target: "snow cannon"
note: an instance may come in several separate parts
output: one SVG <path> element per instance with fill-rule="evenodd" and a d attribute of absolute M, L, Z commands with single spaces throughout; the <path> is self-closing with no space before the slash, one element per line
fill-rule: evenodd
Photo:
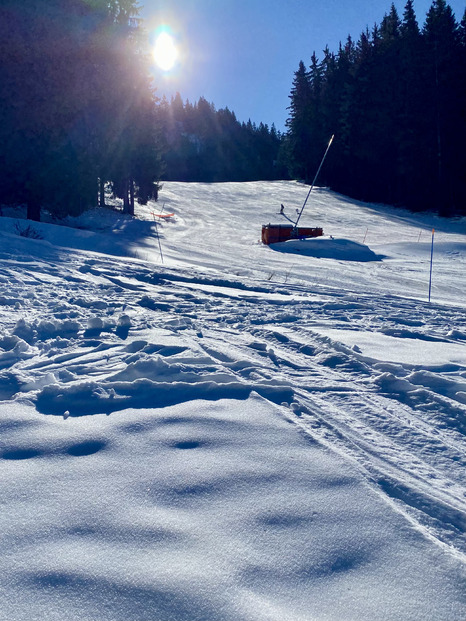
<path fill-rule="evenodd" d="M 267 245 L 275 243 L 282 242 L 292 239 L 313 238 L 323 236 L 323 229 L 319 227 L 298 227 L 298 224 L 311 193 L 316 183 L 319 174 L 334 138 L 333 134 L 330 139 L 311 186 L 303 204 L 301 210 L 297 210 L 298 215 L 295 223 L 284 214 L 284 205 L 281 204 L 280 214 L 285 216 L 293 224 L 270 224 L 262 226 L 262 242 Z"/>
<path fill-rule="evenodd" d="M 323 236 L 323 229 L 319 227 L 296 227 L 292 225 L 284 224 L 269 224 L 262 226 L 262 235 L 261 239 L 263 244 L 269 245 L 275 243 L 283 242 L 292 239 L 313 238 Z"/>

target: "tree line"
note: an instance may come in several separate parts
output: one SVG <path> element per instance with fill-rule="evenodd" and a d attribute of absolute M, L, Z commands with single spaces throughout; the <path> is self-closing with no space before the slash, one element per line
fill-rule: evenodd
<path fill-rule="evenodd" d="M 160 145 L 163 155 L 163 168 L 162 177 L 166 180 L 211 182 L 267 180 L 279 178 L 287 175 L 286 167 L 280 160 L 280 150 L 282 142 L 282 137 L 273 124 L 270 129 L 266 124 L 240 123 L 233 112 L 227 108 L 216 110 L 214 104 L 201 97 L 197 103 L 183 102 L 179 93 L 169 101 L 162 99 L 156 107 L 156 116 L 158 121 Z"/>
<path fill-rule="evenodd" d="M 178 94 L 169 102 L 157 98 L 151 75 L 148 39 L 139 19 L 137 0 L 2 0 L 0 9 L 0 204 L 27 204 L 27 218 L 38 220 L 44 207 L 54 216 L 76 215 L 97 203 L 105 205 L 105 193 L 110 187 L 114 195 L 122 199 L 125 213 L 134 213 L 135 200 L 143 203 L 156 196 L 160 180 L 211 181 L 269 179 L 279 175 L 278 154 L 283 137 L 272 126 L 239 123 L 229 108 L 219 110 L 202 98 L 195 104 L 183 103 Z"/>
<path fill-rule="evenodd" d="M 357 42 L 350 36 L 335 54 L 326 48 L 320 61 L 314 52 L 308 68 L 301 61 L 294 77 L 291 93 L 287 131 L 283 146 L 291 175 L 310 182 L 331 135 L 336 135 L 320 180 L 337 191 L 363 200 L 402 205 L 415 210 L 433 210 L 445 215 L 466 214 L 466 14 L 458 24 L 451 8 L 444 0 L 434 0 L 428 12 L 422 29 L 418 24 L 412 0 L 407 0 L 401 19 L 393 5 L 380 24 L 362 32 Z"/>
<path fill-rule="evenodd" d="M 445 215 L 466 213 L 466 17 L 458 24 L 446 0 L 433 0 L 422 29 L 418 24 L 411 0 L 407 0 L 401 19 L 394 5 L 379 24 L 362 32 L 357 42 L 350 35 L 335 54 L 326 48 L 320 61 L 314 52 L 307 68 L 302 60 L 293 78 L 286 134 L 266 125 L 240 122 L 229 108 L 219 109 L 202 97 L 195 103 L 183 102 L 179 93 L 169 101 L 157 98 L 151 78 L 147 39 L 138 16 L 137 0 L 1 0 L 0 11 L 0 204 L 26 204 L 29 218 L 39 220 L 42 207 L 56 216 L 77 214 L 98 202 L 105 205 L 105 190 L 110 187 L 130 215 L 136 200 L 142 203 L 157 195 L 160 180 L 195 181 L 243 181 L 295 178 L 311 182 L 332 133 L 336 136 L 319 181 L 342 193 L 364 200 L 438 211 Z"/>

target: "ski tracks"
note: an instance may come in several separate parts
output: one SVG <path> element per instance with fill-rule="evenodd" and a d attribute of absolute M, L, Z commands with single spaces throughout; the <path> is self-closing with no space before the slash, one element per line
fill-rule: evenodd
<path fill-rule="evenodd" d="M 364 475 L 369 486 L 405 515 L 415 527 L 459 556 L 466 541 L 466 457 L 464 439 L 466 432 L 466 367 L 461 361 L 432 366 L 388 359 L 382 350 L 379 356 L 368 355 L 356 344 L 347 343 L 352 331 L 418 344 L 419 348 L 449 344 L 466 347 L 466 323 L 463 310 L 389 296 L 362 294 L 318 285 L 311 288 L 218 277 L 201 276 L 196 272 L 150 269 L 143 264 L 104 258 L 84 260 L 79 253 L 70 252 L 66 270 L 54 268 L 54 261 L 31 261 L 28 279 L 20 276 L 11 260 L 0 276 L 10 287 L 0 303 L 9 308 L 10 323 L 3 322 L 0 355 L 0 398 L 29 398 L 44 413 L 66 415 L 108 413 L 129 407 L 153 407 L 196 398 L 246 398 L 253 390 L 283 407 L 284 414 L 305 434 L 341 454 Z M 79 411 L 69 411 L 68 402 L 77 404 Z"/>
<path fill-rule="evenodd" d="M 265 375 L 270 382 L 273 376 L 277 382 L 288 381 L 293 388 L 294 399 L 290 407 L 297 424 L 305 432 L 345 456 L 363 472 L 372 488 L 383 495 L 429 536 L 448 546 L 458 554 L 464 549 L 466 525 L 466 457 L 464 441 L 466 409 L 460 398 L 464 389 L 464 366 L 451 364 L 427 372 L 408 364 L 387 364 L 367 357 L 340 342 L 321 335 L 312 311 L 306 319 L 283 327 L 264 325 L 253 332 L 259 352 L 261 342 L 272 364 L 267 365 Z M 387 331 L 387 324 L 413 323 L 413 306 L 397 300 L 377 304 L 378 312 L 384 306 L 386 315 L 370 315 L 369 299 L 362 307 L 348 299 L 348 304 L 338 303 L 333 305 L 333 323 L 338 325 L 370 320 L 371 328 Z M 450 310 L 437 308 L 430 324 L 415 320 L 419 341 L 435 339 L 442 343 L 442 330 L 448 334 L 451 317 Z M 412 339 L 414 330 L 402 331 L 397 332 Z M 327 311 L 326 323 L 332 322 L 332 314 Z M 460 390 L 446 390 L 451 385 Z M 424 382 L 421 388 L 415 378 Z M 400 313 L 404 305 L 406 315 Z"/>
<path fill-rule="evenodd" d="M 424 343 L 462 342 L 465 334 L 464 316 L 461 309 L 435 307 L 387 296 L 383 301 L 335 292 L 333 301 L 327 288 L 320 300 L 291 297 L 288 301 L 274 299 L 273 293 L 254 302 L 243 299 L 243 311 L 234 316 L 224 307 L 218 310 L 215 334 L 218 346 L 204 346 L 205 352 L 242 376 L 255 381 L 291 387 L 294 399 L 288 404 L 290 416 L 303 432 L 344 456 L 364 474 L 369 485 L 400 511 L 426 535 L 466 560 L 463 552 L 466 539 L 466 456 L 464 443 L 466 410 L 462 397 L 466 384 L 465 367 L 460 364 L 444 364 L 428 370 L 413 364 L 383 362 L 383 351 L 379 360 L 364 356 L 357 346 L 353 348 L 320 334 L 321 323 L 337 328 L 367 329 L 400 339 L 418 340 L 420 349 Z M 225 357 L 226 343 L 230 352 L 240 356 L 248 352 L 247 360 L 230 361 Z"/>

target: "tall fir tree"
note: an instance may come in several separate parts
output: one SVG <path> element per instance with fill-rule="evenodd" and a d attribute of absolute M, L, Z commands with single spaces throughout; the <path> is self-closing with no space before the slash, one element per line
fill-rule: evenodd
<path fill-rule="evenodd" d="M 288 133 L 286 143 L 291 174 L 307 181 L 311 178 L 312 165 L 309 157 L 312 138 L 312 127 L 310 121 L 311 86 L 309 76 L 303 61 L 300 61 L 298 69 L 295 73 L 290 98 L 291 102 L 289 107 L 290 113 L 287 122 Z"/>

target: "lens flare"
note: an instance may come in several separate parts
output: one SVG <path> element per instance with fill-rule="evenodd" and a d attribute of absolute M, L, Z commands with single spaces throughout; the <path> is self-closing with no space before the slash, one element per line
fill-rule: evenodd
<path fill-rule="evenodd" d="M 153 55 L 155 62 L 160 69 L 166 72 L 171 70 L 174 66 L 178 58 L 178 52 L 173 37 L 168 32 L 164 31 L 157 37 L 153 50 Z"/>

